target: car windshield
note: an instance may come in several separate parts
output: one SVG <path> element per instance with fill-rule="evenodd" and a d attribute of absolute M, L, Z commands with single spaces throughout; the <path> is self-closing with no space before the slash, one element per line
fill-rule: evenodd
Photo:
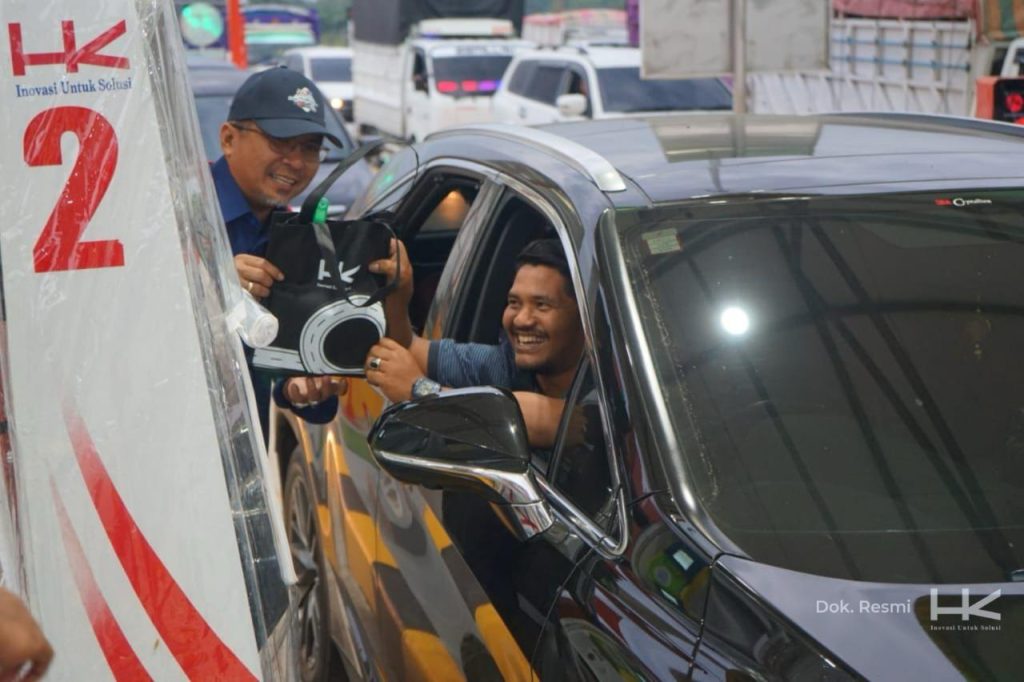
<path fill-rule="evenodd" d="M 1024 191 L 977 192 L 744 202 L 656 209 L 622 228 L 624 254 L 675 440 L 685 458 L 684 483 L 721 531 L 751 558 L 782 567 L 834 577 L 883 582 L 942 583 L 1007 581 L 1024 566 L 1024 363 L 1020 359 L 1024 329 L 1024 288 L 1020 287 L 1024 251 Z"/>
<path fill-rule="evenodd" d="M 732 106 L 731 94 L 720 80 L 712 78 L 669 80 L 642 80 L 639 67 L 598 68 L 597 73 L 604 111 L 615 112 L 668 111 L 679 110 L 730 110 Z"/>
<path fill-rule="evenodd" d="M 216 95 L 200 95 L 195 97 L 196 106 L 204 149 L 208 160 L 214 161 L 221 156 L 219 133 L 221 124 L 226 120 L 233 94 L 218 94 Z M 324 162 L 337 162 L 347 156 L 347 150 L 354 146 L 335 115 L 328 109 L 325 113 L 325 123 L 328 130 L 343 142 L 344 148 L 340 149 L 328 140 L 324 141 L 325 146 L 330 150 Z"/>
<path fill-rule="evenodd" d="M 310 59 L 311 71 L 311 79 L 316 82 L 350 82 L 352 79 L 351 68 L 351 59 L 344 57 L 332 57 L 328 58 L 320 57 Z"/>
<path fill-rule="evenodd" d="M 447 94 L 493 95 L 500 84 L 503 74 L 512 57 L 511 55 L 481 55 L 433 58 L 434 75 L 438 91 Z"/>

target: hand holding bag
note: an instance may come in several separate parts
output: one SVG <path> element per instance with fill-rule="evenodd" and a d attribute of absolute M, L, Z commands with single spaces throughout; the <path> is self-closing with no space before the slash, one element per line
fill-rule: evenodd
<path fill-rule="evenodd" d="M 325 192 L 352 164 L 381 145 L 377 143 L 362 147 L 351 154 L 307 197 L 299 213 L 277 213 L 272 216 L 266 258 L 283 272 L 284 280 L 274 284 L 263 304 L 279 321 L 279 334 L 270 346 L 254 350 L 253 365 L 290 375 L 307 374 L 363 375 L 366 352 L 385 334 L 386 326 L 381 300 L 396 286 L 368 270 L 369 262 L 387 257 L 394 232 L 389 224 L 378 220 L 332 220 L 316 213 Z"/>

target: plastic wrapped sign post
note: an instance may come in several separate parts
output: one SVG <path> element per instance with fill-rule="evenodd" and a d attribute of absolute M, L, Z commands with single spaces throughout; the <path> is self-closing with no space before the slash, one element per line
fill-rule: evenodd
<path fill-rule="evenodd" d="M 5 104 L 0 109 L 2 302 L 6 320 L 0 365 L 12 455 L 3 468 L 5 499 L 16 515 L 4 515 L 6 574 L 14 576 L 57 653 L 49 678 L 73 680 L 134 679 L 244 680 L 277 677 L 286 656 L 288 596 L 282 577 L 280 521 L 272 522 L 263 472 L 265 455 L 254 417 L 241 347 L 224 314 L 239 304 L 239 290 L 199 136 L 173 4 L 170 0 L 0 0 L 0 71 Z"/>

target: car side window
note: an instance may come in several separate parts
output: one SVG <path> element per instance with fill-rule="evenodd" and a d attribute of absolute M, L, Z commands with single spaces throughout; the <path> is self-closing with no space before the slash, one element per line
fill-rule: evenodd
<path fill-rule="evenodd" d="M 605 437 L 604 420 L 601 408 L 601 395 L 590 361 L 585 359 L 581 365 L 563 413 L 561 430 L 554 460 L 548 477 L 553 486 L 581 511 L 603 529 L 609 531 L 615 516 L 615 499 L 608 444 Z"/>
<path fill-rule="evenodd" d="M 582 68 L 578 66 L 571 67 L 566 81 L 565 94 L 582 94 L 587 100 L 587 106 L 584 114 L 589 116 L 591 112 L 591 97 L 590 86 L 587 77 Z"/>
<path fill-rule="evenodd" d="M 428 78 L 425 54 L 420 50 L 415 50 L 412 74 L 412 79 L 415 89 L 424 91 L 428 91 Z"/>
<path fill-rule="evenodd" d="M 537 63 L 534 61 L 525 60 L 518 63 L 509 81 L 508 91 L 513 94 L 525 96 L 528 87 L 537 68 Z"/>
<path fill-rule="evenodd" d="M 556 64 L 540 64 L 537 68 L 531 80 L 526 93 L 527 97 L 553 106 L 557 97 L 565 70 L 564 65 Z"/>

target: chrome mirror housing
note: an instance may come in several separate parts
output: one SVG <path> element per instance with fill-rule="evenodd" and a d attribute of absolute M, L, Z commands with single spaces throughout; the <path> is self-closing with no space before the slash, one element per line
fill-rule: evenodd
<path fill-rule="evenodd" d="M 512 530 L 523 540 L 546 531 L 554 522 L 550 510 L 541 496 L 529 465 L 530 454 L 525 426 L 516 401 L 508 392 L 489 386 L 445 391 L 423 399 L 396 404 L 383 413 L 371 432 L 369 442 L 375 458 L 382 468 L 398 480 L 431 488 L 470 490 L 483 496 L 505 519 Z"/>

